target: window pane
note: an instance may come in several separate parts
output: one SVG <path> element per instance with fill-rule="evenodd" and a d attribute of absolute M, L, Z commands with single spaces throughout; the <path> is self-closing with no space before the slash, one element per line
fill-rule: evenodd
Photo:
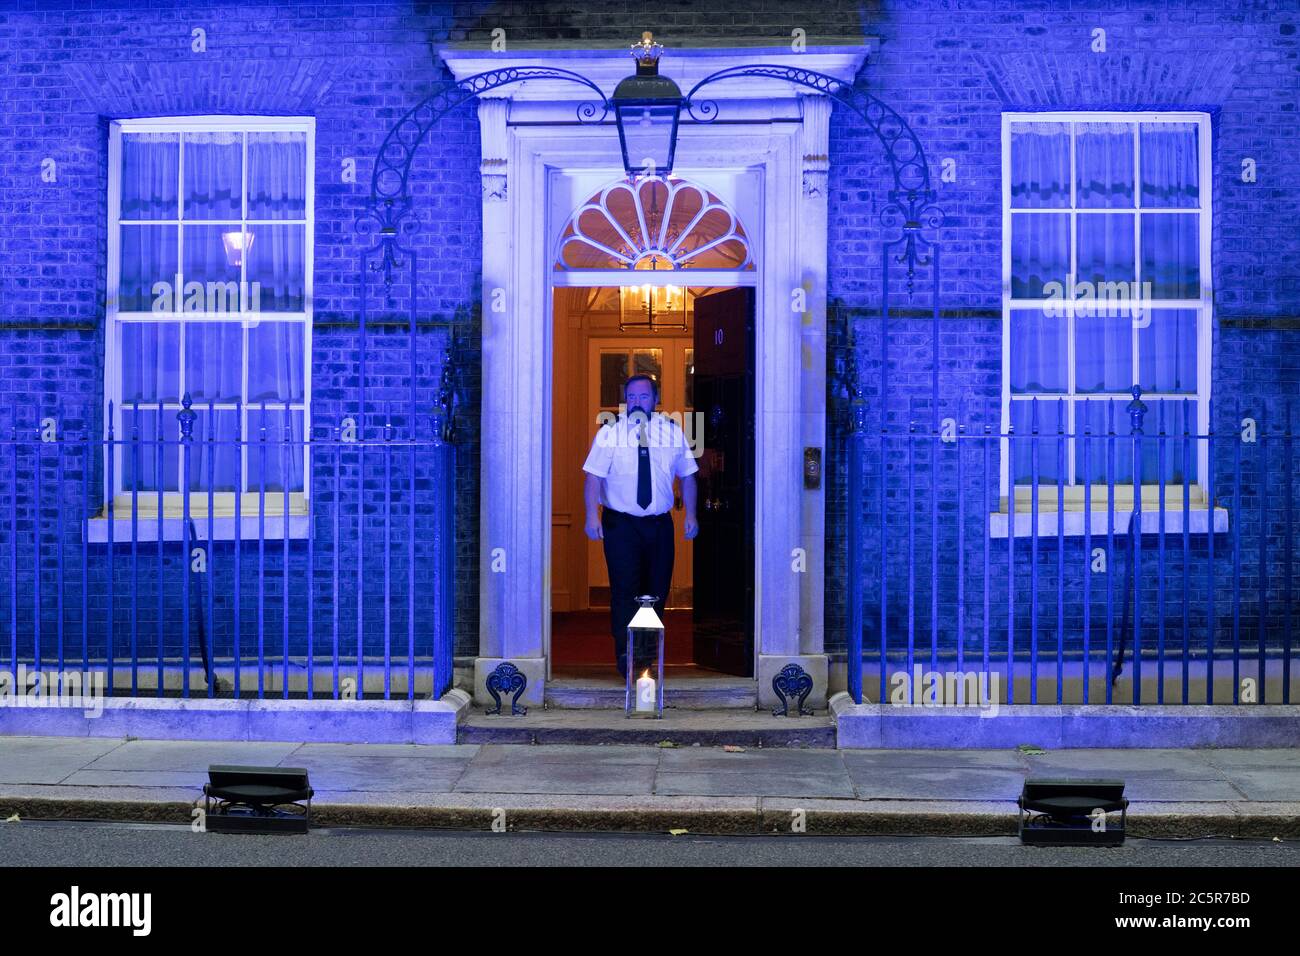
<path fill-rule="evenodd" d="M 240 399 L 242 384 L 242 348 L 243 330 L 238 322 L 188 323 L 185 331 L 186 345 L 185 388 L 195 403 L 232 403 Z"/>
<path fill-rule="evenodd" d="M 177 228 L 173 226 L 127 226 L 121 226 L 119 289 L 119 311 L 129 312 L 170 311 L 174 305 L 174 286 L 178 270 L 177 253 Z"/>
<path fill-rule="evenodd" d="M 1194 310 L 1162 311 L 1152 313 L 1145 327 L 1139 324 L 1138 332 L 1139 366 L 1139 383 L 1144 391 L 1196 393 L 1197 383 L 1197 314 Z"/>
<path fill-rule="evenodd" d="M 1076 445 L 1076 481 L 1083 483 L 1086 477 L 1094 484 L 1109 482 L 1110 456 L 1114 456 L 1114 482 L 1130 484 L 1133 480 L 1133 445 L 1131 417 L 1128 411 L 1129 398 L 1078 403 L 1076 407 L 1076 426 L 1079 436 Z M 1196 481 L 1197 440 L 1193 437 L 1183 442 L 1184 427 L 1194 437 L 1198 429 L 1196 402 L 1180 400 L 1143 400 L 1147 408 L 1143 421 L 1143 436 L 1140 440 L 1142 467 L 1139 481 L 1144 484 L 1158 483 L 1162 479 L 1167 482 L 1183 482 L 1185 469 L 1189 481 Z M 1167 494 L 1166 507 L 1170 511 L 1181 507 L 1181 492 L 1172 488 Z M 1175 437 L 1164 439 L 1164 467 L 1162 472 L 1160 458 L 1162 441 L 1159 437 L 1163 425 L 1164 434 Z M 1113 414 L 1113 442 L 1106 437 L 1112 425 L 1109 417 Z"/>
<path fill-rule="evenodd" d="M 165 409 L 160 413 L 163 430 L 160 443 L 159 428 L 160 414 L 157 409 L 148 410 L 142 409 L 137 416 L 130 407 L 122 409 L 123 432 L 121 436 L 122 489 L 129 492 L 133 487 L 139 492 L 159 490 L 159 475 L 163 481 L 162 491 L 179 491 L 179 458 L 177 452 L 179 431 L 175 408 Z M 129 513 L 117 516 L 129 517 Z"/>
<path fill-rule="evenodd" d="M 608 351 L 602 350 L 600 356 L 600 403 L 603 408 L 618 407 L 624 400 L 623 385 L 627 377 L 627 354 L 622 351 Z"/>
<path fill-rule="evenodd" d="M 1198 449 L 1201 443 L 1194 437 L 1198 430 L 1198 411 L 1195 401 L 1185 399 L 1147 400 L 1148 410 L 1144 423 L 1144 431 L 1149 435 L 1162 435 L 1171 436 L 1162 440 L 1157 437 L 1143 453 L 1143 483 L 1158 481 L 1161 474 L 1165 482 L 1183 482 L 1185 475 L 1188 482 L 1196 482 Z M 1176 487 L 1166 491 L 1166 510 L 1173 510 L 1182 508 L 1182 491 Z M 1164 468 L 1160 467 L 1160 445 L 1164 446 Z"/>
<path fill-rule="evenodd" d="M 121 372 L 121 396 L 124 404 L 138 401 L 142 404 L 179 401 L 179 325 L 174 323 L 130 322 L 121 324 L 120 368 Z"/>
<path fill-rule="evenodd" d="M 1140 131 L 1142 206 L 1152 208 L 1199 208 L 1198 124 L 1193 123 L 1142 123 Z"/>
<path fill-rule="evenodd" d="M 1016 310 L 1011 313 L 1010 370 L 1010 388 L 1013 393 L 1065 392 L 1067 388 L 1068 320 L 1063 316 L 1046 315 L 1039 311 Z"/>
<path fill-rule="evenodd" d="M 1200 297 L 1198 214 L 1150 214 L 1142 216 L 1142 267 L 1144 288 L 1150 283 L 1151 296 L 1156 299 L 1196 299 Z"/>
<path fill-rule="evenodd" d="M 716 195 L 695 184 L 674 178 L 670 185 L 660 180 L 644 179 L 638 184 L 617 183 L 592 195 L 576 209 L 563 230 L 556 268 L 651 269 L 754 269 L 749 242 L 743 226 Z"/>
<path fill-rule="evenodd" d="M 297 312 L 305 310 L 305 228 L 301 225 L 249 226 L 250 240 L 246 254 L 246 274 L 249 284 L 250 310 L 266 312 Z"/>
<path fill-rule="evenodd" d="M 1077 315 L 1075 320 L 1076 348 L 1076 391 L 1082 393 L 1102 391 L 1127 391 L 1133 385 L 1132 354 L 1132 318 L 1127 315 L 1108 316 L 1102 315 Z"/>
<path fill-rule="evenodd" d="M 653 349 L 639 349 L 633 351 L 633 374 L 651 376 L 655 383 L 657 392 L 662 390 L 662 349 L 655 348 Z"/>
<path fill-rule="evenodd" d="M 1078 242 L 1077 259 L 1078 281 L 1092 283 L 1095 287 L 1105 283 L 1121 282 L 1130 283 L 1136 279 L 1134 239 L 1134 222 L 1132 214 L 1094 214 L 1078 216 Z M 1113 299 L 1117 292 L 1127 295 L 1128 290 L 1116 290 L 1111 286 L 1109 291 L 1098 288 L 1097 293 L 1106 293 Z"/>
<path fill-rule="evenodd" d="M 1132 446 L 1130 421 L 1126 409 L 1129 399 L 1094 400 L 1076 403 L 1076 478 L 1077 482 L 1106 483 L 1111 480 L 1120 483 L 1132 480 Z M 1116 437 L 1112 440 L 1107 437 L 1113 432 Z"/>
<path fill-rule="evenodd" d="M 1079 207 L 1133 208 L 1134 204 L 1134 141 L 1132 124 L 1119 123 L 1079 123 L 1076 127 L 1076 159 L 1077 175 L 1076 202 Z"/>
<path fill-rule="evenodd" d="M 194 429 L 194 440 L 191 446 L 189 477 L 189 487 L 194 491 L 232 492 L 237 490 L 239 448 L 235 443 L 238 415 L 234 409 L 221 409 L 211 412 L 199 409 Z"/>
<path fill-rule="evenodd" d="M 246 486 L 249 491 L 258 491 L 264 487 L 267 492 L 284 490 L 287 476 L 289 491 L 303 491 L 304 454 L 303 412 L 292 410 L 287 413 L 282 409 L 268 409 L 264 414 L 260 408 L 250 408 L 248 415 L 249 430 L 248 471 Z"/>
<path fill-rule="evenodd" d="M 184 134 L 184 195 L 183 218 L 187 220 L 240 219 L 242 215 L 242 133 L 215 131 Z"/>
<path fill-rule="evenodd" d="M 305 196 L 306 174 L 306 134 L 301 132 L 261 132 L 248 134 L 249 193 L 248 202 L 248 215 L 250 219 L 302 219 L 306 217 Z"/>
<path fill-rule="evenodd" d="M 1011 459 L 1014 483 L 1031 483 L 1036 475 L 1039 482 L 1055 482 L 1062 472 L 1059 461 L 1060 449 L 1067 439 L 1057 437 L 1066 427 L 1065 411 L 1066 405 L 1062 399 L 1011 401 L 1011 423 L 1013 432 Z"/>
<path fill-rule="evenodd" d="M 173 133 L 137 133 L 122 135 L 121 203 L 119 216 L 123 220 L 175 220 L 177 216 L 179 137 Z"/>
<path fill-rule="evenodd" d="M 1013 208 L 1068 207 L 1070 200 L 1069 171 L 1070 160 L 1069 123 L 1040 123 L 1036 124 L 1011 124 L 1010 200 Z"/>
<path fill-rule="evenodd" d="M 253 402 L 267 401 L 271 402 L 302 401 L 304 396 L 304 324 L 288 322 L 261 322 L 249 329 L 248 401 Z"/>
<path fill-rule="evenodd" d="M 1013 298 L 1041 298 L 1045 296 L 1043 286 L 1049 282 L 1066 283 L 1069 270 L 1069 216 L 1065 214 L 1016 214 L 1011 216 L 1011 285 Z"/>
<path fill-rule="evenodd" d="M 231 226 L 188 226 L 184 226 L 184 307 L 186 312 L 231 314 L 240 312 L 239 295 L 240 268 L 230 262 L 223 240 L 223 233 L 231 231 Z"/>
<path fill-rule="evenodd" d="M 672 106 L 638 105 L 629 109 L 619 127 L 625 142 L 626 156 L 634 168 L 664 168 L 668 161 L 669 136 L 676 121 L 676 108 Z"/>

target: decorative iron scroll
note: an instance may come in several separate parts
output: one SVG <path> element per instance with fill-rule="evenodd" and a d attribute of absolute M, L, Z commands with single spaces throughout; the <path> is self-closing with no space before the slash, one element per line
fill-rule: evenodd
<path fill-rule="evenodd" d="M 781 706 L 773 710 L 773 716 L 789 716 L 789 698 L 797 697 L 796 712 L 798 716 L 809 716 L 813 714 L 812 710 L 805 708 L 804 703 L 814 687 L 814 680 L 797 662 L 786 665 L 772 680 L 772 688 L 781 701 Z"/>
<path fill-rule="evenodd" d="M 495 703 L 495 707 L 486 711 L 487 715 L 500 715 L 502 708 L 501 694 L 513 694 L 510 705 L 512 716 L 522 716 L 527 714 L 527 707 L 518 707 L 518 701 L 526 689 L 527 681 L 526 675 L 510 662 L 501 662 L 486 679 L 486 689 Z"/>
<path fill-rule="evenodd" d="M 398 227 L 410 213 L 409 177 L 415 154 L 434 126 L 449 112 L 469 100 L 502 86 L 529 80 L 547 79 L 573 82 L 592 90 L 595 99 L 580 104 L 577 108 L 578 121 L 585 123 L 601 123 L 610 111 L 610 103 L 598 87 L 590 80 L 572 71 L 549 67 L 505 67 L 472 76 L 459 81 L 447 81 L 401 117 L 389 132 L 379 150 L 372 175 L 371 194 L 366 208 L 358 218 L 357 229 L 363 232 L 377 230 L 383 242 L 391 244 L 396 237 Z M 386 272 L 386 284 L 391 284 L 391 268 L 396 264 L 387 255 L 383 264 Z"/>
<path fill-rule="evenodd" d="M 944 214 L 935 204 L 936 200 L 924 151 L 916 134 L 895 110 L 859 86 L 817 71 L 773 64 L 754 64 L 723 69 L 700 80 L 687 94 L 684 108 L 696 122 L 709 123 L 718 117 L 716 101 L 696 98 L 697 92 L 704 86 L 721 81 L 749 77 L 762 77 L 782 80 L 816 90 L 857 113 L 882 144 L 895 183 L 880 216 L 882 224 L 903 230 L 899 240 L 888 245 L 902 245 L 894 260 L 906 266 L 907 292 L 913 294 L 917 268 L 930 265 L 932 244 L 921 235 L 921 229 L 937 229 L 943 224 Z"/>

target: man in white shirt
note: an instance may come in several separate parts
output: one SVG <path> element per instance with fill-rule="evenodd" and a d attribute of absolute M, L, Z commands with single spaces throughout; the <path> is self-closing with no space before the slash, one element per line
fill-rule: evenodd
<path fill-rule="evenodd" d="M 611 627 L 619 673 L 626 678 L 626 628 L 638 606 L 637 595 L 655 595 L 655 611 L 662 617 L 671 582 L 674 554 L 672 510 L 674 477 L 680 479 L 685 516 L 684 537 L 689 540 L 697 535 L 695 473 L 699 468 L 679 424 L 654 411 L 659 399 L 657 384 L 647 375 L 634 375 L 625 382 L 625 412 L 599 429 L 583 468 L 585 476 L 586 534 L 593 540 L 602 539 L 610 581 Z M 634 671 L 649 665 L 656 648 L 634 648 Z M 597 505 L 604 506 L 598 517 Z"/>

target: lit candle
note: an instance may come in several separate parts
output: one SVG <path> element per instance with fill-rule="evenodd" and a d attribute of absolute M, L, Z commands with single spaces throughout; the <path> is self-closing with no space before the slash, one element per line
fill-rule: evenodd
<path fill-rule="evenodd" d="M 656 683 L 646 670 L 637 682 L 636 712 L 646 712 L 655 710 L 656 690 Z"/>

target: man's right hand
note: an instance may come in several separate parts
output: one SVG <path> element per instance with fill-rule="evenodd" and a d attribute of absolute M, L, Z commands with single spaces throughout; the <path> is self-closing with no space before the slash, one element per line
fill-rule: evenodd
<path fill-rule="evenodd" d="M 599 518 L 594 518 L 588 517 L 585 526 L 585 531 L 590 540 L 598 540 L 603 539 L 603 529 Z"/>

